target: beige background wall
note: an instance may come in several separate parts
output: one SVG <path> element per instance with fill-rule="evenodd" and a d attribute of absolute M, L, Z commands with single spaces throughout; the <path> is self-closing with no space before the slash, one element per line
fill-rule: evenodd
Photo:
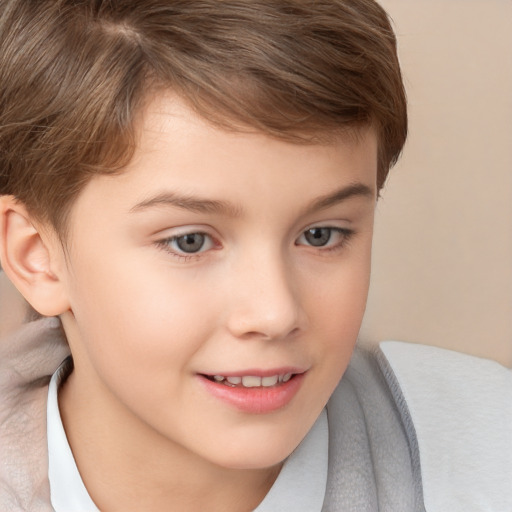
<path fill-rule="evenodd" d="M 406 340 L 441 346 L 495 359 L 512 368 L 512 2 L 508 0 L 381 0 L 395 22 L 410 107 L 410 137 L 401 161 L 394 169 L 378 206 L 372 282 L 367 313 L 361 333 L 362 342 L 374 342 L 384 339 Z"/>

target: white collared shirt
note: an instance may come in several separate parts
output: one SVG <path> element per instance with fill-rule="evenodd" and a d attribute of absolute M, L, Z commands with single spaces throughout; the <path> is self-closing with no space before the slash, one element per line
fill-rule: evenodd
<path fill-rule="evenodd" d="M 289 456 L 276 480 L 267 495 L 254 512 L 276 512 L 293 510 L 295 512 L 320 512 L 324 501 L 327 479 L 328 455 L 328 428 L 326 411 L 323 410 L 315 424 L 295 451 Z M 52 505 L 56 512 L 99 512 L 87 491 L 78 470 L 63 427 L 58 405 L 58 390 L 62 381 L 66 376 L 68 368 L 64 362 L 53 376 L 49 387 L 47 413 L 47 425 L 49 464 L 49 476 Z"/>

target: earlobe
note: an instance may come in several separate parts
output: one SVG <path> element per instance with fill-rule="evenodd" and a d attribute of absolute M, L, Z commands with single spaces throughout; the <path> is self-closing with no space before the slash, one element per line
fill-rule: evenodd
<path fill-rule="evenodd" d="M 61 277 L 53 269 L 58 265 L 56 260 L 61 258 L 61 250 L 58 250 L 56 242 L 50 240 L 49 236 L 42 233 L 27 211 L 25 207 L 12 196 L 1 196 L 0 201 L 0 256 L 2 268 L 20 292 L 36 311 L 45 316 L 56 316 L 68 310 L 69 305 Z"/>

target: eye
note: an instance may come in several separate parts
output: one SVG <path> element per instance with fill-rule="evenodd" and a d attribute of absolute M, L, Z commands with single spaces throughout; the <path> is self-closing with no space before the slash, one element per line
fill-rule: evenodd
<path fill-rule="evenodd" d="M 297 245 L 308 245 L 314 247 L 318 247 L 335 248 L 343 245 L 350 237 L 353 233 L 351 230 L 339 228 L 325 227 L 313 227 L 303 232 L 297 241 Z"/>
<path fill-rule="evenodd" d="M 310 246 L 311 245 L 317 247 L 325 246 L 330 241 L 332 234 L 331 228 L 313 228 L 308 230 L 304 234 L 304 238 Z"/>
<path fill-rule="evenodd" d="M 178 255 L 192 255 L 206 251 L 214 247 L 214 243 L 211 237 L 205 233 L 197 232 L 194 232 L 176 236 L 173 236 L 158 242 L 159 245 L 164 246 L 165 249 Z"/>
<path fill-rule="evenodd" d="M 205 246 L 206 236 L 201 233 L 191 233 L 175 238 L 173 241 L 179 250 L 186 253 L 194 253 L 198 252 Z"/>

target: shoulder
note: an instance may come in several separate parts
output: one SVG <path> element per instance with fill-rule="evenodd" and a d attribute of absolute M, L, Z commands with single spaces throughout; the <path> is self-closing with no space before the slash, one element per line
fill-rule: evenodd
<path fill-rule="evenodd" d="M 383 342 L 375 358 L 387 380 L 399 388 L 414 427 L 417 439 L 421 469 L 423 492 L 426 509 L 433 512 L 449 510 L 480 511 L 497 511 L 512 510 L 512 371 L 493 361 L 430 346 L 397 342 Z"/>
<path fill-rule="evenodd" d="M 51 510 L 47 474 L 46 414 L 48 383 L 52 374 L 69 351 L 58 321 L 54 319 L 42 319 L 12 326 L 7 333 L 0 331 L 0 452 L 3 456 L 0 466 L 0 510 Z"/>
<path fill-rule="evenodd" d="M 429 346 L 398 342 L 385 342 L 372 352 L 357 350 L 345 374 L 328 405 L 330 445 L 330 476 L 326 510 L 346 510 L 335 503 L 341 503 L 340 498 L 363 499 L 354 489 L 363 490 L 365 502 L 355 506 L 349 510 L 375 509 L 387 511 L 425 510 L 429 512 L 462 511 L 483 511 L 496 512 L 512 510 L 512 371 L 492 361 Z"/>
<path fill-rule="evenodd" d="M 329 428 L 329 472 L 324 511 L 380 510 L 386 512 L 423 512 L 419 461 L 414 429 L 407 417 L 403 402 L 392 393 L 400 390 L 392 387 L 381 370 L 378 359 L 373 352 L 357 349 L 346 372 L 327 405 Z"/>

